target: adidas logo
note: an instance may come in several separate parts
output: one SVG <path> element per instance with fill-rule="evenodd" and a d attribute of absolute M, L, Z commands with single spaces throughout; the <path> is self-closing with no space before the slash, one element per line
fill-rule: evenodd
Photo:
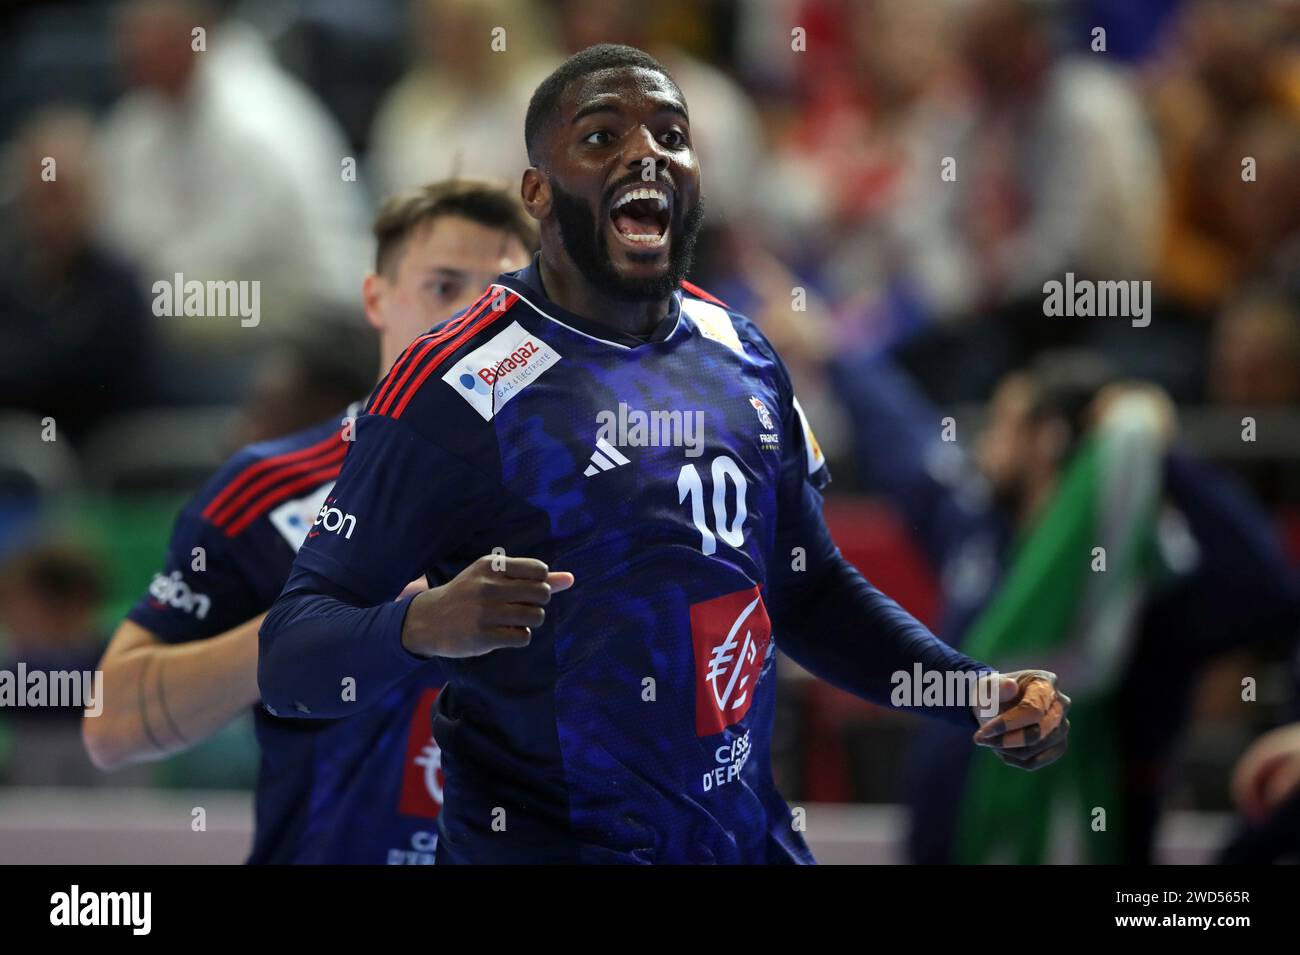
<path fill-rule="evenodd" d="M 608 442 L 604 437 L 597 439 L 597 450 L 591 454 L 592 464 L 587 467 L 583 473 L 587 477 L 630 463 L 629 459 Z"/>

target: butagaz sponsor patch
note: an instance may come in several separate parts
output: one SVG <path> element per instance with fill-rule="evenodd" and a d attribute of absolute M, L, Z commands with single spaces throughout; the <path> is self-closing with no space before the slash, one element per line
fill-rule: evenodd
<path fill-rule="evenodd" d="M 560 354 L 538 337 L 527 331 L 518 322 L 514 322 L 487 343 L 464 356 L 441 379 L 455 390 L 488 422 L 507 403 L 560 359 Z"/>

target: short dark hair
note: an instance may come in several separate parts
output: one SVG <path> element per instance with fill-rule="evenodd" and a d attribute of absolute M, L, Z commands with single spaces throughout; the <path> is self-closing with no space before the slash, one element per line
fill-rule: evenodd
<path fill-rule="evenodd" d="M 96 608 L 104 598 L 106 590 L 104 567 L 96 556 L 75 546 L 59 543 L 43 543 L 20 552 L 8 560 L 0 574 L 0 589 L 16 588 L 49 603 L 65 604 L 79 604 L 84 607 Z"/>
<path fill-rule="evenodd" d="M 574 80 L 602 70 L 627 67 L 643 69 L 661 74 L 681 98 L 681 91 L 666 68 L 656 59 L 638 48 L 619 44 L 596 44 L 572 55 L 540 83 L 531 97 L 526 115 L 524 130 L 525 146 L 530 163 L 535 163 L 535 149 L 543 124 L 557 109 L 564 92 Z"/>
<path fill-rule="evenodd" d="M 505 231 L 515 236 L 530 254 L 538 248 L 538 231 L 535 223 L 525 210 L 520 199 L 504 184 L 483 180 L 457 178 L 430 183 L 413 190 L 389 197 L 382 205 L 373 222 L 372 231 L 376 241 L 375 270 L 386 274 L 398 257 L 406 241 L 417 227 L 444 216 L 459 216 L 486 227 Z"/>

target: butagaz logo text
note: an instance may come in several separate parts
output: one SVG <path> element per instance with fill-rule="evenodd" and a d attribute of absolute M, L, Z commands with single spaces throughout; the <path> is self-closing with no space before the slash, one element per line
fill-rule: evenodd
<path fill-rule="evenodd" d="M 130 926 L 134 935 L 148 935 L 151 930 L 151 892 L 82 892 L 75 883 L 68 892 L 56 892 L 51 897 L 50 923 L 54 926 Z"/>
<path fill-rule="evenodd" d="M 443 375 L 443 381 L 453 388 L 486 420 L 490 420 L 508 403 L 561 359 L 561 355 L 544 341 L 529 332 L 516 321 L 488 342 L 462 358 L 458 364 Z"/>
<path fill-rule="evenodd" d="M 101 671 L 29 670 L 24 662 L 19 662 L 14 670 L 0 670 L 0 708 L 68 708 L 85 710 L 85 715 L 97 717 L 102 713 L 103 704 L 102 689 L 103 676 Z"/>
<path fill-rule="evenodd" d="M 645 411 L 631 408 L 624 402 L 620 402 L 616 411 L 604 410 L 597 413 L 596 420 L 599 427 L 597 438 L 602 439 L 615 446 L 632 447 L 684 447 L 686 457 L 695 458 L 702 454 L 704 442 L 704 411 L 659 410 Z"/>
<path fill-rule="evenodd" d="M 256 327 L 260 322 L 260 281 L 185 280 L 182 273 L 176 273 L 173 280 L 158 280 L 153 285 L 153 315 L 160 317 L 238 317 L 242 327 Z"/>
<path fill-rule="evenodd" d="M 1151 280 L 1140 281 L 1134 280 L 1108 281 L 1076 280 L 1073 272 L 1067 272 L 1064 283 L 1052 279 L 1043 285 L 1044 301 L 1044 315 L 1050 317 L 1129 317 L 1133 327 L 1145 327 L 1151 323 Z"/>

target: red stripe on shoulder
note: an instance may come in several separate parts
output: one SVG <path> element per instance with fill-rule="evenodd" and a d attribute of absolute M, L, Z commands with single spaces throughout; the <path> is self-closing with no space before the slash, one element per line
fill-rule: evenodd
<path fill-rule="evenodd" d="M 288 500 L 296 494 L 321 485 L 329 481 L 337 479 L 342 467 L 342 455 L 338 459 L 325 464 L 297 477 L 288 483 L 279 486 L 268 496 L 258 501 L 256 505 L 239 514 L 235 520 L 223 529 L 227 537 L 234 537 L 241 533 L 255 520 L 283 502 Z"/>
<path fill-rule="evenodd" d="M 231 501 L 252 483 L 268 472 L 327 453 L 341 442 L 342 430 L 326 439 L 295 452 L 272 456 L 253 463 L 238 473 L 230 483 L 208 503 L 201 515 L 209 521 L 215 521 L 215 515 L 226 508 Z"/>
<path fill-rule="evenodd" d="M 381 401 L 378 397 L 372 404 L 370 414 L 387 415 L 406 388 L 411 378 L 441 344 L 451 340 L 493 305 L 494 298 L 484 297 L 472 308 L 459 318 L 433 334 L 425 336 L 409 349 L 410 358 L 402 364 L 403 370 L 400 375 L 393 374 L 393 379 Z"/>
<path fill-rule="evenodd" d="M 506 297 L 499 308 L 495 306 L 485 311 L 472 323 L 456 336 L 440 346 L 439 353 L 427 362 L 393 409 L 391 417 L 400 418 L 406 407 L 428 377 L 441 365 L 464 343 L 502 318 L 519 301 L 519 296 L 511 291 Z"/>
<path fill-rule="evenodd" d="M 730 308 L 727 304 L 713 295 L 690 282 L 683 280 L 681 286 L 683 290 L 699 298 L 724 308 Z"/>
<path fill-rule="evenodd" d="M 489 287 L 460 317 L 454 319 L 441 329 L 417 337 L 402 353 L 384 378 L 366 410 L 367 414 L 382 413 L 379 409 L 388 404 L 394 391 L 409 377 L 411 370 L 423 357 L 434 342 L 452 334 L 475 316 L 493 295 L 493 287 Z"/>
<path fill-rule="evenodd" d="M 335 436 L 334 446 L 312 457 L 294 461 L 265 472 L 255 481 L 245 486 L 241 493 L 217 511 L 210 519 L 215 526 L 225 526 L 241 520 L 249 511 L 261 508 L 263 501 L 278 494 L 285 481 L 294 481 L 303 474 L 314 473 L 324 468 L 340 468 L 347 451 L 347 443 Z"/>

